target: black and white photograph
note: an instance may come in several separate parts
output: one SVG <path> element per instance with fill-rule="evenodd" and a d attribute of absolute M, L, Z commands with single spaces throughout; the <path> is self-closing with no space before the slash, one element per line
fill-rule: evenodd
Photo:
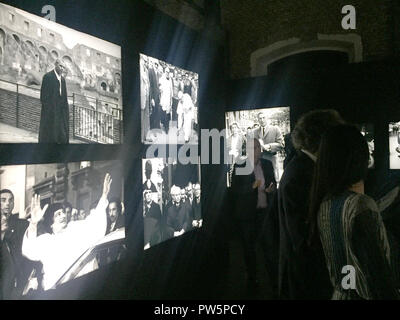
<path fill-rule="evenodd" d="M 375 144 L 374 140 L 375 140 L 374 128 L 373 124 L 369 123 L 363 123 L 361 124 L 356 124 L 356 125 L 360 130 L 361 133 L 365 138 L 367 142 L 369 150 L 369 161 L 368 168 L 372 170 L 375 166 Z"/>
<path fill-rule="evenodd" d="M 144 229 L 144 249 L 147 249 L 171 238 L 180 236 L 186 232 L 202 227 L 203 222 L 201 210 L 201 182 L 200 165 L 182 165 L 176 162 L 168 160 L 164 158 L 150 158 L 148 159 L 142 159 L 143 173 L 143 207 Z"/>
<path fill-rule="evenodd" d="M 111 43 L 4 4 L 0 4 L 0 143 L 31 143 L 78 144 L 87 143 L 122 144 L 123 130 L 121 71 L 121 47 Z"/>
<path fill-rule="evenodd" d="M 251 138 L 257 139 L 260 143 L 262 151 L 261 158 L 270 161 L 272 165 L 276 182 L 278 183 L 283 172 L 283 165 L 287 154 L 291 152 L 290 127 L 290 120 L 289 107 L 275 107 L 270 108 L 247 110 L 233 111 L 225 113 L 226 125 L 226 150 L 230 161 L 227 177 L 227 182 L 228 188 L 231 184 L 233 170 L 235 163 L 246 157 L 246 141 Z"/>
<path fill-rule="evenodd" d="M 389 161 L 390 169 L 400 169 L 400 121 L 398 122 L 390 122 L 388 127 L 389 131 Z"/>
<path fill-rule="evenodd" d="M 50 290 L 58 288 L 67 282 L 82 276 L 123 258 L 126 252 L 125 235 L 125 217 L 122 170 L 120 161 L 84 161 L 69 163 L 55 163 L 31 165 L 9 165 L 0 167 L 1 229 L 2 257 L 2 295 L 4 299 L 33 299 Z"/>
<path fill-rule="evenodd" d="M 146 144 L 182 144 L 186 143 L 197 144 L 199 139 L 198 114 L 198 95 L 199 79 L 197 73 L 182 69 L 155 58 L 140 54 L 140 75 L 141 81 L 140 85 L 141 113 L 141 128 L 142 142 Z"/>

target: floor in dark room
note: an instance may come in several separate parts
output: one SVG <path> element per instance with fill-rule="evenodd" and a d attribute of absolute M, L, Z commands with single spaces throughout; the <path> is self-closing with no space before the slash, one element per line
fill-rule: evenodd
<path fill-rule="evenodd" d="M 243 250 L 239 239 L 234 237 L 229 242 L 229 254 L 230 258 L 228 272 L 225 283 L 222 285 L 221 292 L 221 299 L 226 300 L 269 300 L 274 299 L 268 274 L 263 264 L 263 259 L 261 247 L 257 247 L 257 264 L 258 268 L 257 273 L 258 285 L 255 290 L 248 290 L 246 282 L 246 275 L 245 264 L 243 256 Z"/>

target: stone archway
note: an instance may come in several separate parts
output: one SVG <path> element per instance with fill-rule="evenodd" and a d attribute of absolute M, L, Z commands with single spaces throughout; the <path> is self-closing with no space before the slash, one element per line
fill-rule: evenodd
<path fill-rule="evenodd" d="M 277 61 L 296 54 L 313 51 L 337 51 L 346 53 L 348 57 L 348 62 L 351 63 L 361 62 L 363 60 L 362 53 L 362 46 L 361 37 L 355 34 L 341 35 L 330 35 L 318 34 L 317 39 L 305 42 L 303 42 L 298 38 L 292 38 L 274 43 L 264 48 L 259 49 L 252 53 L 250 58 L 251 66 L 251 77 L 267 75 L 269 65 Z"/>
<path fill-rule="evenodd" d="M 1 28 L 0 29 L 0 47 L 1 51 L 0 62 L 1 66 L 3 63 L 4 50 L 6 41 L 6 35 L 5 31 Z"/>
<path fill-rule="evenodd" d="M 57 60 L 59 57 L 59 55 L 57 51 L 55 50 L 51 50 L 51 55 L 54 60 Z"/>
<path fill-rule="evenodd" d="M 47 54 L 47 49 L 42 45 L 40 46 L 39 47 L 39 52 L 44 56 L 48 55 Z"/>
<path fill-rule="evenodd" d="M 70 56 L 66 55 L 65 54 L 62 58 L 62 60 L 68 70 L 68 75 L 72 77 L 73 76 L 75 75 L 74 71 L 73 62 L 72 58 Z"/>
<path fill-rule="evenodd" d="M 21 40 L 20 39 L 18 36 L 19 35 L 14 34 L 12 35 L 15 41 L 20 45 Z"/>

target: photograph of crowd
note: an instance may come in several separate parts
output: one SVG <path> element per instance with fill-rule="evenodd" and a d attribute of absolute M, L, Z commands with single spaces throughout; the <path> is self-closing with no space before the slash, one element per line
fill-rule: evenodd
<path fill-rule="evenodd" d="M 140 55 L 140 72 L 141 82 L 140 86 L 141 110 L 141 126 L 142 142 L 148 144 L 181 144 L 186 143 L 197 144 L 199 135 L 198 118 L 198 91 L 199 83 L 198 74 L 177 67 L 160 60 L 141 54 Z"/>
<path fill-rule="evenodd" d="M 226 112 L 226 151 L 229 157 L 229 165 L 227 177 L 227 185 L 230 186 L 232 177 L 234 164 L 240 161 L 246 157 L 246 141 L 250 138 L 256 138 L 260 143 L 262 150 L 262 158 L 271 161 L 273 168 L 276 182 L 278 183 L 283 172 L 283 166 L 286 155 L 291 152 L 290 131 L 290 120 L 289 107 L 276 107 L 272 108 L 258 109 Z"/>
<path fill-rule="evenodd" d="M 57 288 L 64 283 L 98 269 L 122 258 L 126 251 L 125 238 L 122 169 L 119 161 L 96 161 L 94 162 L 56 163 L 32 165 L 12 165 L 0 167 L 1 231 L 2 262 L 1 267 L 1 291 L 3 299 L 35 299 L 48 290 Z"/>
<path fill-rule="evenodd" d="M 4 4 L 0 4 L 0 142 L 13 143 L 55 143 L 60 144 L 83 143 L 122 144 L 122 110 L 121 65 L 121 47 L 90 35 L 79 32 L 43 18 Z"/>
<path fill-rule="evenodd" d="M 390 122 L 389 125 L 389 157 L 390 169 L 400 169 L 400 121 L 398 122 Z"/>
<path fill-rule="evenodd" d="M 144 248 L 145 250 L 155 245 L 174 237 L 178 237 L 184 233 L 194 229 L 202 227 L 203 221 L 201 211 L 201 194 L 200 165 L 182 165 L 176 162 L 168 163 L 167 159 L 158 158 L 142 159 L 143 171 L 143 207 L 144 229 Z"/>

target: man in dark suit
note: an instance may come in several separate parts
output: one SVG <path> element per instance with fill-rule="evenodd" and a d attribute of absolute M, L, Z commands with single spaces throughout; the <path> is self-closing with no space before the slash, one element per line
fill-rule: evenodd
<path fill-rule="evenodd" d="M 279 298 L 284 299 L 330 299 L 332 292 L 332 287 L 330 281 L 321 244 L 312 247 L 308 246 L 307 241 L 309 236 L 308 223 L 309 200 L 316 156 L 323 133 L 329 128 L 342 122 L 340 115 L 335 110 L 314 110 L 302 116 L 297 123 L 292 134 L 292 141 L 297 153 L 287 165 L 281 178 L 278 193 L 278 204 L 280 231 L 279 276 L 278 284 L 279 288 Z"/>
<path fill-rule="evenodd" d="M 149 93 L 150 109 L 150 129 L 160 129 L 161 114 L 160 109 L 160 98 L 159 77 L 154 66 L 150 66 L 148 70 L 148 74 L 150 87 Z"/>
<path fill-rule="evenodd" d="M 22 243 L 24 234 L 29 224 L 28 221 L 18 218 L 18 214 L 12 214 L 14 207 L 14 196 L 12 192 L 6 188 L 0 191 L 1 207 L 0 206 L 1 215 L 1 246 L 2 250 L 1 257 L 1 299 L 18 299 L 22 297 L 23 291 L 34 266 L 32 262 L 31 262 L 22 255 Z"/>
<path fill-rule="evenodd" d="M 120 199 L 116 197 L 114 197 L 109 200 L 109 204 L 106 210 L 107 212 L 107 229 L 106 234 L 110 233 L 116 230 L 125 226 L 124 217 L 124 212 L 123 205 Z"/>
<path fill-rule="evenodd" d="M 144 239 L 145 249 L 150 248 L 150 247 L 159 243 L 162 241 L 162 214 L 159 205 L 152 200 L 152 191 L 148 189 L 143 191 L 144 201 L 144 209 L 143 213 L 144 221 Z"/>
<path fill-rule="evenodd" d="M 267 120 L 266 116 L 262 111 L 258 115 L 258 119 L 260 127 L 254 130 L 254 138 L 258 139 L 261 145 L 262 151 L 262 158 L 271 161 L 274 169 L 275 179 L 277 181 L 279 181 L 279 175 L 280 175 L 277 162 L 277 153 L 284 148 L 284 139 L 282 134 L 279 128 L 275 126 L 271 126 L 267 124 Z"/>
<path fill-rule="evenodd" d="M 167 210 L 167 215 L 166 219 L 168 231 L 167 233 L 167 237 L 176 237 L 181 235 L 189 229 L 189 220 L 187 207 L 184 205 L 182 205 L 181 196 L 181 190 L 178 186 L 172 185 L 170 193 L 172 199 L 172 203 Z"/>
<path fill-rule="evenodd" d="M 152 169 L 152 164 L 150 160 L 146 160 L 145 165 L 145 177 L 146 179 L 144 183 L 143 184 L 143 190 L 149 190 L 152 192 L 157 192 L 157 189 L 153 182 L 151 181 Z"/>
<path fill-rule="evenodd" d="M 245 165 L 251 165 L 253 169 L 251 173 L 246 175 L 241 175 L 237 169 L 244 166 L 241 164 L 235 164 L 232 180 L 232 194 L 234 201 L 234 212 L 233 217 L 240 232 L 247 272 L 247 285 L 250 290 L 255 288 L 257 280 L 257 275 L 256 271 L 257 267 L 256 249 L 256 245 L 258 229 L 264 219 L 269 200 L 276 187 L 276 183 L 272 165 L 270 161 L 261 158 L 261 147 L 258 139 L 249 139 L 247 143 L 248 148 L 248 161 Z"/>
<path fill-rule="evenodd" d="M 60 60 L 56 60 L 54 69 L 43 76 L 40 98 L 42 104 L 40 125 L 39 132 L 39 143 L 46 143 L 69 144 L 69 107 L 67 97 L 66 83 L 63 74 L 66 70 L 65 65 Z"/>

